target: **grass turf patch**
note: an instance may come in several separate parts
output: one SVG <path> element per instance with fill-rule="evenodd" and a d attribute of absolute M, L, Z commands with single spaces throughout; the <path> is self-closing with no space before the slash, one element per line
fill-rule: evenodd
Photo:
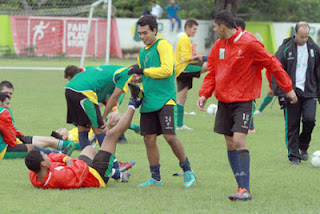
<path fill-rule="evenodd" d="M 204 75 L 199 79 L 195 79 L 193 89 L 189 91 L 185 111 L 189 112 L 194 111 L 197 115 L 185 115 L 185 124 L 193 128 L 193 131 L 178 131 L 178 137 L 183 143 L 198 181 L 192 188 L 186 190 L 183 186 L 183 177 L 172 177 L 174 173 L 181 172 L 178 161 L 161 135 L 157 138 L 160 151 L 161 175 L 165 186 L 154 188 L 143 188 L 136 186 L 149 179 L 150 175 L 143 138 L 129 130 L 125 133 L 129 144 L 118 145 L 116 155 L 119 161 L 135 160 L 137 164 L 130 170 L 132 174 L 128 183 L 119 183 L 111 179 L 105 189 L 93 188 L 86 188 L 71 190 L 43 190 L 34 188 L 29 181 L 28 172 L 23 159 L 0 161 L 0 195 L 1 209 L 3 213 L 142 213 L 277 213 L 318 213 L 319 200 L 317 196 L 319 189 L 317 185 L 320 169 L 313 168 L 309 161 L 305 162 L 298 166 L 291 166 L 287 158 L 287 152 L 284 140 L 284 120 L 277 101 L 266 108 L 263 114 L 255 116 L 255 123 L 256 133 L 248 135 L 247 142 L 251 157 L 251 189 L 253 193 L 253 200 L 248 202 L 230 202 L 226 196 L 235 193 L 237 187 L 228 162 L 226 148 L 223 136 L 213 133 L 214 116 L 197 110 L 196 105 L 198 94 Z M 60 127 L 73 128 L 66 123 L 66 104 L 64 94 L 64 86 L 67 82 L 63 77 L 63 71 L 4 70 L 0 70 L 0 81 L 9 79 L 14 85 L 15 89 L 11 104 L 11 108 L 18 128 L 27 135 L 34 135 L 47 136 L 54 130 Z M 56 65 L 62 67 L 71 64 L 77 64 L 76 60 L 52 62 L 43 60 L 39 63 L 35 61 L 28 62 L 33 66 Z M 320 149 L 318 128 L 316 125 L 309 153 Z M 110 63 L 128 66 L 135 63 L 135 60 L 116 60 L 112 59 Z M 267 83 L 265 79 L 261 98 L 257 100 L 258 106 L 267 92 Z M 120 108 L 121 112 L 125 112 L 129 96 L 126 96 Z M 132 121 L 139 125 L 139 115 L 137 111 Z M 210 98 L 206 106 L 212 103 L 217 103 L 216 98 Z M 71 157 L 76 157 L 80 152 L 75 152 Z M 19 62 L 27 67 L 29 63 Z M 97 60 L 86 64 L 96 64 Z M 17 66 L 19 61 L 11 62 Z"/>

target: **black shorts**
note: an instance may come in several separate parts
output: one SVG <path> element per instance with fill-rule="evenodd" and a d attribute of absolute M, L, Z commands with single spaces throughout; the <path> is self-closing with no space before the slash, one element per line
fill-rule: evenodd
<path fill-rule="evenodd" d="M 112 170 L 115 157 L 114 155 L 108 152 L 101 150 L 100 150 L 95 157 L 92 162 L 92 168 L 94 168 L 100 175 L 104 181 L 106 185 L 108 181 L 110 176 L 112 175 Z"/>
<path fill-rule="evenodd" d="M 92 165 L 93 161 L 88 157 L 84 155 L 79 155 L 79 157 L 77 159 L 84 161 L 86 163 L 87 163 L 88 166 L 92 167 Z"/>
<path fill-rule="evenodd" d="M 140 131 L 141 135 L 146 136 L 144 135 L 155 134 L 159 135 L 162 134 L 175 134 L 175 130 L 176 124 L 175 125 L 176 118 L 175 120 L 176 112 L 176 106 L 170 105 L 164 105 L 160 110 L 152 112 L 145 113 L 141 113 L 140 122 Z"/>
<path fill-rule="evenodd" d="M 7 146 L 7 148 L 6 152 L 4 156 L 4 159 L 10 159 L 19 158 L 23 158 L 27 155 L 28 151 L 28 149 L 26 145 L 24 144 L 18 144 L 14 147 Z"/>
<path fill-rule="evenodd" d="M 221 134 L 229 136 L 233 136 L 233 133 L 236 132 L 247 134 L 252 114 L 252 103 L 253 101 L 242 102 L 228 103 L 220 102 L 219 100 L 218 105 L 218 109 L 216 114 L 214 131 L 220 134 Z"/>
<path fill-rule="evenodd" d="M 182 72 L 177 78 L 177 84 L 178 92 L 182 90 L 187 86 L 189 91 L 192 88 L 193 84 L 193 78 L 199 78 L 200 76 L 203 63 L 193 63 L 195 64 L 191 64 L 186 67 L 185 71 Z M 192 67 L 189 69 L 192 71 L 187 71 L 188 67 Z"/>
<path fill-rule="evenodd" d="M 98 105 L 92 102 L 83 94 L 79 92 L 76 92 L 70 89 L 66 89 L 65 91 L 65 95 L 67 103 L 67 123 L 69 123 L 86 127 L 90 127 L 92 126 L 98 128 L 102 128 L 100 127 L 104 124 L 102 120 L 101 113 Z"/>
<path fill-rule="evenodd" d="M 18 139 L 25 144 L 32 144 L 32 142 L 33 136 L 17 136 Z"/>

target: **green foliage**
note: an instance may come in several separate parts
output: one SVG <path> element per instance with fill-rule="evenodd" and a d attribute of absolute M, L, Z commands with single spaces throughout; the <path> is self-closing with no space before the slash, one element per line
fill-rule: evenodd
<path fill-rule="evenodd" d="M 197 0 L 193 1 L 183 0 L 179 0 L 181 1 L 176 1 L 181 9 L 178 13 L 178 16 L 183 19 L 191 18 L 200 19 L 210 19 L 212 11 L 213 5 L 213 0 Z M 116 17 L 136 17 L 134 18 L 140 17 L 145 9 L 151 11 L 152 7 L 151 0 L 129 0 L 125 1 L 113 1 L 113 5 L 117 8 Z M 157 3 L 162 7 L 164 12 L 162 18 L 166 18 L 167 16 L 166 7 L 169 5 L 170 1 L 168 0 L 166 1 L 158 1 Z"/>
<path fill-rule="evenodd" d="M 310 22 L 320 22 L 320 3 L 316 0 L 238 0 L 238 10 L 237 14 L 249 21 L 269 21 L 296 22 L 302 20 Z M 59 10 L 68 8 L 73 9 L 79 6 L 90 5 L 95 1 L 93 0 L 50 0 L 46 1 L 40 0 L 0 0 L 0 8 L 1 13 L 8 13 L 21 12 L 40 15 L 46 15 L 47 10 L 55 11 L 58 16 Z M 178 16 L 183 19 L 191 18 L 207 20 L 210 20 L 214 9 L 215 1 L 220 1 L 220 5 L 224 5 L 227 0 L 176 0 L 177 4 L 182 10 L 178 12 Z M 113 5 L 116 9 L 115 17 L 139 18 L 145 9 L 152 10 L 152 0 L 114 0 Z M 165 9 L 169 4 L 171 0 L 158 0 L 158 4 L 165 10 L 162 18 L 167 18 L 167 13 Z M 105 16 L 105 11 L 97 9 L 96 8 L 95 16 Z M 87 16 L 87 13 L 79 11 L 67 15 Z M 28 6 L 28 11 L 26 11 L 25 4 L 26 2 Z M 231 1 L 227 1 L 229 4 L 227 8 L 230 8 Z M 61 14 L 65 14 L 64 10 Z"/>
<path fill-rule="evenodd" d="M 245 20 L 260 21 L 268 21 L 295 22 L 303 20 L 310 22 L 320 22 L 320 15 L 318 12 L 320 8 L 319 2 L 314 0 L 266 0 L 268 1 L 260 0 L 244 0 L 239 2 L 238 14 L 248 14 Z"/>

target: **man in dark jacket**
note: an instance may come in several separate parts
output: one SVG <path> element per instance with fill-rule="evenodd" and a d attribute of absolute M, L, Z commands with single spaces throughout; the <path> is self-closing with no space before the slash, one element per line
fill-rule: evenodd
<path fill-rule="evenodd" d="M 277 59 L 281 62 L 284 68 L 292 80 L 293 89 L 294 89 L 298 97 L 298 102 L 294 104 L 288 103 L 283 91 L 279 87 L 273 77 L 272 89 L 273 87 L 275 93 L 279 98 L 279 102 L 282 109 L 284 109 L 286 137 L 286 143 L 288 150 L 288 157 L 292 164 L 296 165 L 300 164 L 301 160 L 308 161 L 308 149 L 313 129 L 315 125 L 316 111 L 316 100 L 320 98 L 320 70 L 319 66 L 320 54 L 320 49 L 309 36 L 310 28 L 307 22 L 298 22 L 295 27 L 294 36 L 290 38 L 285 39 L 276 54 Z M 301 116 L 303 125 L 301 134 L 300 131 L 300 124 Z"/>

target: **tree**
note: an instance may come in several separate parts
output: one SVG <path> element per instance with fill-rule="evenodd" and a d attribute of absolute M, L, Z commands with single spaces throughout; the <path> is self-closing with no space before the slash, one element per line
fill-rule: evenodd
<path fill-rule="evenodd" d="M 222 10 L 230 10 L 236 17 L 238 8 L 238 4 L 237 0 L 215 0 L 214 3 L 214 14 L 219 11 Z"/>

